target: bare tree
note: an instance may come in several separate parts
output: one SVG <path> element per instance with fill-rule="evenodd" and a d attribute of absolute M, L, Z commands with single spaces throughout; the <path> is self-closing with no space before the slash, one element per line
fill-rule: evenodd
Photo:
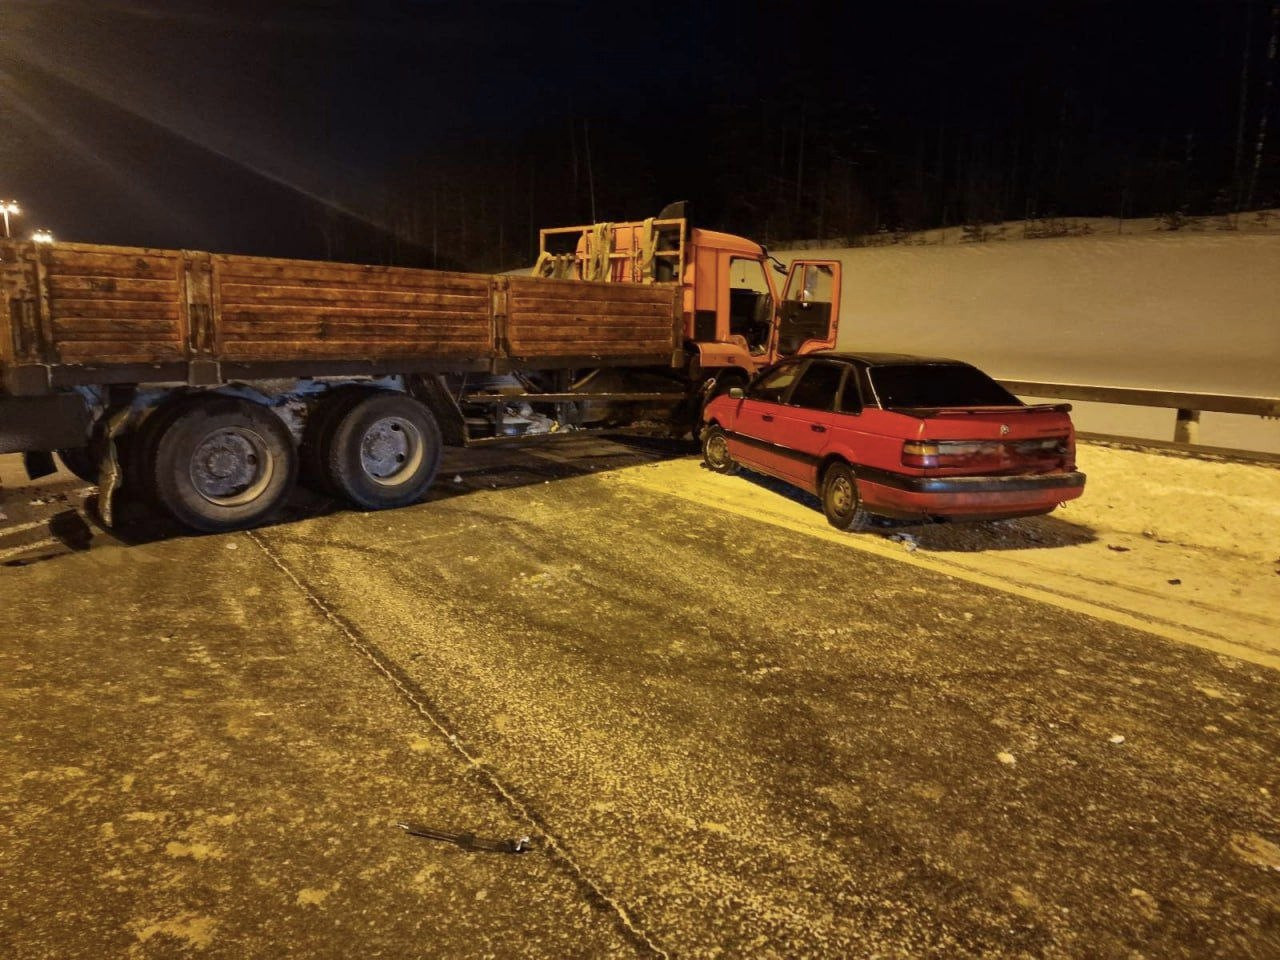
<path fill-rule="evenodd" d="M 1272 3 L 1271 14 L 1271 32 L 1267 54 L 1267 68 L 1266 80 L 1263 92 L 1253 166 L 1251 174 L 1246 203 L 1246 209 L 1253 206 L 1256 187 L 1265 148 L 1268 114 L 1270 110 L 1277 54 L 1277 48 L 1280 31 L 1280 0 Z"/>

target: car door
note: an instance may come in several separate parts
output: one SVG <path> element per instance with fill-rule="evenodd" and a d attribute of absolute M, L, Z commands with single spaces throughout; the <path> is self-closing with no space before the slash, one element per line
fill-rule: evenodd
<path fill-rule="evenodd" d="M 830 443 L 837 398 L 850 365 L 837 361 L 812 358 L 788 394 L 774 424 L 775 445 L 785 450 L 785 479 L 809 490 L 816 490 L 816 468 Z"/>
<path fill-rule="evenodd" d="M 803 368 L 805 361 L 793 360 L 778 364 L 762 373 L 748 388 L 735 418 L 733 431 L 727 437 L 731 457 L 749 467 L 775 475 L 782 475 L 780 459 L 775 450 L 775 425 L 784 400 Z"/>
<path fill-rule="evenodd" d="M 841 263 L 833 260 L 797 260 L 791 264 L 779 306 L 775 351 L 779 358 L 810 353 L 818 350 L 835 348 L 838 330 L 841 290 Z"/>

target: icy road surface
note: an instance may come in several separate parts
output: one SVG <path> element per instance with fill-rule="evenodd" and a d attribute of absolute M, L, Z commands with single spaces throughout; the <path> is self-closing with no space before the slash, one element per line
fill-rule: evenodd
<path fill-rule="evenodd" d="M 644 957 L 1253 958 L 1280 956 L 1280 732 L 1275 570 L 1279 470 L 1081 447 L 1091 489 L 1061 516 L 974 528 L 925 527 L 842 534 L 785 488 L 711 474 L 669 445 L 585 437 L 537 447 L 451 452 L 431 502 L 387 513 L 352 513 L 300 498 L 287 522 L 249 533 L 195 538 L 137 520 L 108 535 L 86 520 L 84 487 L 64 477 L 0 494 L 0 823 L 0 956 L 19 958 L 276 956 L 282 945 L 305 957 L 589 958 Z M 479 854 L 401 833 L 398 819 L 489 837 L 534 836 L 531 853 Z"/>

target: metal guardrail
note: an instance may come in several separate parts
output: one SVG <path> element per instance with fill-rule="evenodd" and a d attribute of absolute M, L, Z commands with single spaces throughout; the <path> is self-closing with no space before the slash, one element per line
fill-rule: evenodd
<path fill-rule="evenodd" d="M 1280 397 L 1254 397 L 1234 395 L 1208 394 L 1133 388 L 1051 383 L 1014 380 L 1000 380 L 1002 385 L 1016 395 L 1144 406 L 1275 417 L 1280 417 Z"/>
<path fill-rule="evenodd" d="M 1015 395 L 1173 409 L 1177 411 L 1173 441 L 1180 443 L 1196 443 L 1200 413 L 1204 411 L 1280 418 L 1280 397 L 1258 397 L 1074 384 L 1068 384 L 1013 380 L 999 380 L 1001 384 Z"/>

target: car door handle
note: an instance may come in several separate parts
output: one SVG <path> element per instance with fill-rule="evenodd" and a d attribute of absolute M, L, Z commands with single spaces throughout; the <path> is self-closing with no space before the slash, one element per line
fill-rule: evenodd
<path fill-rule="evenodd" d="M 818 424 L 810 424 L 810 429 L 815 432 L 822 433 L 826 432 L 827 428 L 825 426 Z"/>
<path fill-rule="evenodd" d="M 764 414 L 761 417 L 762 420 L 766 422 L 774 422 L 774 415 Z"/>

